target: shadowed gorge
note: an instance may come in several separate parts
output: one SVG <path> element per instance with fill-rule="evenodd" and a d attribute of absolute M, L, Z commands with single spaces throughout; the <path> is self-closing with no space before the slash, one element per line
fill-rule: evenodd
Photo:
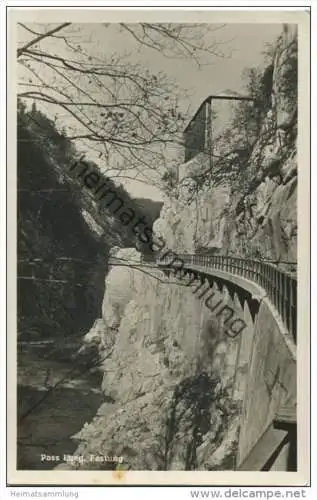
<path fill-rule="evenodd" d="M 144 118 L 144 93 L 157 84 L 149 73 L 145 91 L 133 102 L 131 116 L 125 114 L 126 100 L 119 101 L 119 110 L 112 111 L 114 96 L 105 104 L 83 101 L 79 110 L 86 121 L 90 108 L 97 108 L 92 143 L 107 150 L 107 136 L 116 162 L 119 147 L 129 154 L 120 173 L 129 177 L 136 167 L 130 162 L 136 151 L 142 176 L 153 169 L 163 195 L 163 202 L 152 200 L 145 187 L 143 197 L 133 198 L 119 182 L 100 152 L 100 163 L 85 159 L 65 131 L 38 109 L 36 102 L 29 109 L 21 99 L 18 104 L 18 412 L 19 424 L 18 467 L 22 469 L 161 471 L 293 471 L 297 469 L 297 150 L 297 26 L 283 25 L 277 39 L 266 49 L 264 66 L 245 69 L 245 95 L 232 91 L 204 96 L 181 134 L 182 159 L 169 163 L 168 153 L 162 168 L 158 139 L 160 131 L 167 134 L 174 118 L 174 136 L 180 124 L 176 105 L 168 93 L 162 93 L 162 124 L 156 106 L 153 120 L 160 128 L 154 133 Z M 144 150 L 152 140 L 156 146 L 147 171 Z M 140 120 L 146 131 L 142 137 L 134 119 Z M 98 84 L 99 75 L 90 76 L 89 85 Z M 41 459 L 49 454 L 60 459 Z M 65 454 L 78 458 L 73 460 L 63 458 Z"/>

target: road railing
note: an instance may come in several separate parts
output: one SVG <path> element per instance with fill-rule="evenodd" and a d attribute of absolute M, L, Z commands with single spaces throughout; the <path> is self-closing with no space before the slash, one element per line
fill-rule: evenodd
<path fill-rule="evenodd" d="M 254 260 L 237 257 L 233 257 L 218 255 L 178 254 L 176 255 L 186 265 L 183 267 L 197 266 L 209 269 L 221 270 L 233 275 L 237 275 L 256 283 L 266 291 L 269 298 L 277 310 L 289 332 L 293 335 L 294 340 L 296 341 L 297 307 L 297 279 L 293 276 L 277 268 L 277 266 L 271 263 L 258 260 Z M 162 260 L 159 264 L 162 265 Z"/>

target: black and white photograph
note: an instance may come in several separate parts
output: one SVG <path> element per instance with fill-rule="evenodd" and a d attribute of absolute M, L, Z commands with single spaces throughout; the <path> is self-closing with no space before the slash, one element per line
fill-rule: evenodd
<path fill-rule="evenodd" d="M 308 402 L 309 294 L 306 272 L 309 266 L 308 196 L 310 161 L 302 153 L 309 151 L 309 116 L 301 111 L 301 103 L 309 101 L 308 68 L 309 12 L 173 12 L 111 12 L 86 9 L 63 12 L 57 8 L 17 11 L 11 21 L 12 83 L 8 118 L 12 123 L 12 162 L 8 162 L 8 196 L 12 209 L 10 279 L 8 334 L 10 372 L 8 393 L 9 431 L 8 450 L 12 482 L 31 484 L 48 477 L 50 485 L 71 477 L 70 484 L 100 484 L 142 484 L 167 483 L 207 484 L 224 471 L 232 477 L 257 477 L 258 484 L 280 484 L 308 479 Z M 271 478 L 270 472 L 281 472 L 282 482 Z"/>

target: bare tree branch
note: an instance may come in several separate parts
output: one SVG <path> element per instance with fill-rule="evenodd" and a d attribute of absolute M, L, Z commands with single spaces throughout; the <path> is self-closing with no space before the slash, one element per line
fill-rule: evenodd
<path fill-rule="evenodd" d="M 72 23 L 64 23 L 49 31 L 38 36 L 34 39 L 29 42 L 22 47 L 17 50 L 17 58 L 21 55 L 32 46 L 44 39 L 50 36 L 64 28 L 70 25 Z"/>
<path fill-rule="evenodd" d="M 154 74 L 140 64 L 132 63 L 130 57 L 114 54 L 106 55 L 95 54 L 88 43 L 83 40 L 82 27 L 76 35 L 81 42 L 76 45 L 73 40 L 74 33 L 67 32 L 58 38 L 55 34 L 71 23 L 65 23 L 42 34 L 25 25 L 21 26 L 33 34 L 34 38 L 18 50 L 18 58 L 23 70 L 19 84 L 20 90 L 19 97 L 33 101 L 39 101 L 48 111 L 53 108 L 58 120 L 58 125 L 64 125 L 64 133 L 70 140 L 81 141 L 80 145 L 108 161 L 108 170 L 113 170 L 115 162 L 118 169 L 140 172 L 144 180 L 152 177 L 154 172 L 163 172 L 166 168 L 167 148 L 180 148 L 183 144 L 183 130 L 187 115 L 180 110 L 177 100 L 178 93 L 184 101 L 185 91 L 180 94 L 180 89 L 161 72 Z M 117 29 L 127 32 L 140 47 L 156 50 L 166 57 L 184 57 L 200 63 L 200 54 L 211 56 L 222 56 L 218 48 L 221 42 L 205 43 L 203 35 L 223 26 L 168 24 L 150 24 L 146 23 L 130 24 L 121 23 L 117 25 Z M 44 38 L 54 40 L 54 44 L 45 49 L 33 46 Z M 58 110 L 59 107 L 68 118 L 65 122 Z"/>

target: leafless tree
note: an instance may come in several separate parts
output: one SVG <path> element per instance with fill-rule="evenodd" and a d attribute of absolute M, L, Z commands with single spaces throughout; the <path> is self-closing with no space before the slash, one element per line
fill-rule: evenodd
<path fill-rule="evenodd" d="M 145 181 L 165 166 L 167 145 L 182 144 L 182 132 L 186 117 L 179 109 L 177 97 L 178 89 L 163 73 L 153 74 L 141 64 L 131 62 L 130 54 L 97 55 L 93 52 L 91 40 L 86 40 L 82 26 L 69 23 L 50 25 L 27 25 L 20 23 L 20 29 L 30 38 L 16 49 L 18 62 L 23 68 L 19 84 L 19 98 L 39 101 L 45 106 L 50 105 L 59 122 L 64 118 L 68 139 L 81 140 L 81 145 L 87 142 L 87 150 L 93 150 L 103 162 L 121 172 L 120 177 L 140 174 Z M 189 58 L 199 64 L 211 62 L 216 57 L 226 57 L 221 50 L 222 44 L 215 40 L 210 43 L 206 43 L 206 34 L 211 39 L 211 32 L 220 30 L 224 25 L 190 24 L 121 24 L 116 25 L 122 36 L 131 36 L 131 42 L 138 50 L 143 49 L 159 52 L 168 58 Z M 108 24 L 102 24 L 103 29 L 111 29 Z"/>

